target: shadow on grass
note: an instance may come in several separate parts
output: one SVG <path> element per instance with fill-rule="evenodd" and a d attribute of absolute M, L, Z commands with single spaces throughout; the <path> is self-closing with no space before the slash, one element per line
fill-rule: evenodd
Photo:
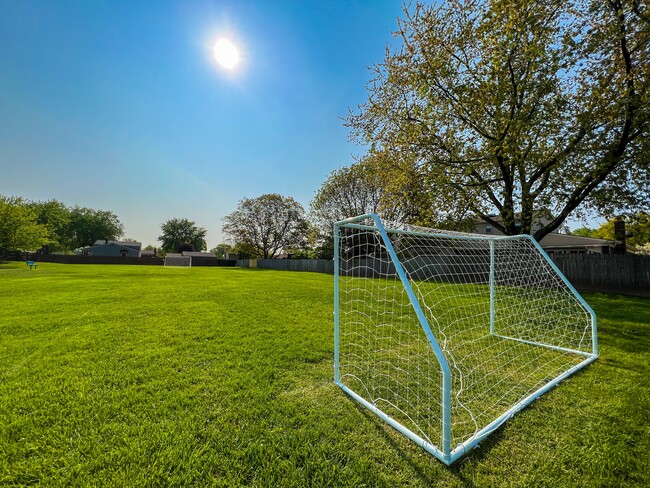
<path fill-rule="evenodd" d="M 503 425 L 495 431 L 477 447 L 449 466 L 423 450 L 431 464 L 437 464 L 434 470 L 425 470 L 422 461 L 416 458 L 410 449 L 405 449 L 391 436 L 391 431 L 398 433 L 391 427 L 366 408 L 350 399 L 358 411 L 374 426 L 376 430 L 386 441 L 389 446 L 411 467 L 423 484 L 430 486 L 436 486 L 440 481 L 439 473 L 445 470 L 459 481 L 463 486 L 472 488 L 478 486 L 472 476 L 468 476 L 464 472 L 469 467 L 485 458 L 490 452 L 503 439 Z M 421 449 L 414 444 L 415 449 Z"/>
<path fill-rule="evenodd" d="M 625 297 L 616 295 L 593 294 L 588 298 L 595 310 L 599 321 L 599 338 L 606 338 L 607 344 L 626 353 L 639 354 L 650 350 L 650 334 L 648 334 L 648 324 L 650 324 L 650 299 Z"/>
<path fill-rule="evenodd" d="M 612 320 L 622 319 L 629 321 L 638 322 L 642 324 L 646 324 L 650 322 L 650 298 L 635 297 L 631 297 L 619 295 L 599 294 L 593 294 L 586 295 L 588 303 L 594 308 L 599 319 Z"/>
<path fill-rule="evenodd" d="M 627 353 L 636 354 L 641 354 L 650 352 L 650 336 L 647 325 L 643 331 L 640 323 L 638 328 L 631 328 L 627 327 L 618 329 L 609 329 L 598 334 L 607 337 L 608 346 L 621 350 Z"/>

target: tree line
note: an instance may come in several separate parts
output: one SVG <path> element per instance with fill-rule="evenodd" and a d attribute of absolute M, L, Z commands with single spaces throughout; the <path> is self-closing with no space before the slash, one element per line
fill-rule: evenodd
<path fill-rule="evenodd" d="M 15 196 L 0 196 L 0 257 L 14 251 L 37 250 L 43 253 L 62 252 L 69 252 L 81 247 L 92 245 L 96 240 L 102 238 L 114 240 L 123 235 L 124 227 L 116 215 L 110 211 L 78 206 L 68 206 L 58 200 L 31 201 Z"/>

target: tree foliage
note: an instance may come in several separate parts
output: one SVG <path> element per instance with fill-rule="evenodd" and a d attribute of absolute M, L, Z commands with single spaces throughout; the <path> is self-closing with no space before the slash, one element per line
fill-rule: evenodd
<path fill-rule="evenodd" d="M 37 215 L 28 203 L 21 198 L 17 197 L 7 197 L 0 195 L 0 257 L 6 256 L 11 251 L 16 251 L 37 250 L 42 246 L 49 242 L 49 233 L 46 226 L 38 222 Z"/>
<path fill-rule="evenodd" d="M 368 213 L 380 214 L 385 220 L 402 221 L 417 225 L 451 228 L 463 227 L 468 214 L 467 206 L 455 214 L 439 212 L 435 197 L 425 183 L 425 176 L 415 164 L 407 165 L 403 158 L 401 166 L 394 165 L 385 153 L 373 152 L 364 159 L 350 166 L 333 171 L 318 190 L 310 205 L 310 217 L 315 226 L 323 232 L 331 231 L 333 223 L 339 220 Z"/>
<path fill-rule="evenodd" d="M 164 222 L 161 226 L 162 234 L 157 238 L 162 243 L 161 247 L 166 252 L 181 252 L 182 247 L 189 245 L 195 250 L 202 251 L 207 249 L 207 245 L 205 239 L 208 230 L 198 226 L 195 222 L 185 218 L 174 218 Z"/>
<path fill-rule="evenodd" d="M 54 199 L 46 201 L 30 201 L 17 197 L 1 197 L 5 206 L 13 207 L 11 211 L 16 219 L 20 213 L 22 221 L 26 219 L 36 224 L 32 229 L 34 235 L 38 235 L 40 244 L 36 247 L 31 244 L 27 247 L 31 250 L 38 250 L 43 253 L 48 254 L 55 251 L 71 251 L 77 248 L 92 245 L 98 239 L 116 240 L 123 235 L 123 226 L 119 219 L 113 212 L 104 210 L 97 210 L 80 206 L 70 207 Z M 16 249 L 26 247 L 22 245 Z"/>
<path fill-rule="evenodd" d="M 305 247 L 308 226 L 305 216 L 303 207 L 291 197 L 285 197 L 279 194 L 266 194 L 256 198 L 246 198 L 240 201 L 237 210 L 224 218 L 223 232 L 233 240 L 238 251 L 249 251 L 252 257 L 258 257 L 267 259 L 277 257 L 280 253 L 289 249 L 300 249 Z"/>
<path fill-rule="evenodd" d="M 225 243 L 220 243 L 214 248 L 209 251 L 214 254 L 217 258 L 225 258 L 226 253 L 233 253 L 234 249 L 232 245 Z"/>
<path fill-rule="evenodd" d="M 626 232 L 627 236 L 626 241 L 628 245 L 635 248 L 645 246 L 650 243 L 650 213 L 642 211 L 623 216 L 626 222 Z M 584 227 L 575 230 L 570 233 L 573 235 L 611 240 L 616 240 L 615 231 L 615 223 L 617 219 L 613 218 L 606 221 L 596 229 Z"/>
<path fill-rule="evenodd" d="M 93 245 L 97 240 L 102 239 L 115 240 L 120 238 L 123 234 L 124 228 L 117 215 L 110 211 L 106 210 L 98 210 L 85 207 L 75 206 L 70 209 L 69 220 L 65 228 L 63 239 L 65 240 L 67 249 L 76 249 L 82 247 Z"/>
<path fill-rule="evenodd" d="M 333 223 L 347 218 L 370 213 L 378 214 L 386 220 L 405 222 L 417 225 L 431 226 L 456 230 L 473 230 L 473 220 L 468 219 L 468 207 L 454 214 L 440 212 L 435 200 L 435 195 L 429 192 L 419 168 L 415 165 L 406 166 L 404 159 L 401 166 L 395 166 L 385 153 L 373 152 L 362 160 L 350 166 L 340 168 L 331 173 L 316 193 L 310 205 L 310 218 L 314 228 L 310 233 L 309 239 L 318 258 L 331 258 L 333 253 Z"/>
<path fill-rule="evenodd" d="M 29 205 L 35 213 L 37 217 L 37 222 L 47 228 L 49 237 L 48 242 L 42 246 L 41 252 L 45 254 L 50 254 L 50 252 L 72 250 L 68 247 L 67 238 L 67 233 L 69 228 L 71 213 L 69 208 L 63 203 L 54 199 L 44 201 L 29 202 Z"/>
<path fill-rule="evenodd" d="M 387 191 L 387 178 L 375 167 L 365 160 L 349 166 L 340 168 L 330 174 L 317 192 L 310 205 L 310 216 L 316 226 L 323 232 L 331 230 L 333 222 L 368 213 L 382 214 L 386 219 L 399 220 L 403 217 L 403 207 L 394 203 L 390 205 L 385 195 Z"/>
<path fill-rule="evenodd" d="M 595 212 L 610 214 L 627 209 L 638 209 L 650 201 L 649 137 L 650 103 L 650 11 L 637 0 L 451 0 L 428 6 L 419 3 L 412 9 L 406 9 L 398 34 L 404 45 L 396 52 L 387 51 L 384 64 L 375 67 L 375 78 L 369 85 L 369 101 L 348 117 L 347 125 L 352 129 L 352 137 L 387 155 L 397 165 L 414 163 L 421 169 L 441 211 L 454 213 L 467 208 L 505 234 L 530 233 L 535 213 L 542 209 L 550 209 L 556 218 L 534 234 L 538 240 L 561 225 L 569 215 Z M 501 215 L 503 222 L 488 217 L 495 210 Z M 521 212 L 520 228 L 515 221 L 515 212 Z"/>

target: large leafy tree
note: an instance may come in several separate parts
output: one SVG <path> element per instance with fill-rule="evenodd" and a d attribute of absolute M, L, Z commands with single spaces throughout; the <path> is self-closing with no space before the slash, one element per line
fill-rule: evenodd
<path fill-rule="evenodd" d="M 256 198 L 246 198 L 240 201 L 237 209 L 232 213 L 224 218 L 223 232 L 234 241 L 236 249 L 248 250 L 252 256 L 266 259 L 277 257 L 282 251 L 305 248 L 308 226 L 303 207 L 291 197 L 285 197 L 279 194 L 266 194 Z"/>
<path fill-rule="evenodd" d="M 468 222 L 473 225 L 473 221 L 467 218 L 467 208 L 455 214 L 436 212 L 439 207 L 435 201 L 435 195 L 427 191 L 425 180 L 420 173 L 420 168 L 413 164 L 407 165 L 405 160 L 398 168 L 387 158 L 385 153 L 374 152 L 363 159 L 350 166 L 339 168 L 330 174 L 316 193 L 310 205 L 310 218 L 314 227 L 309 236 L 318 257 L 331 258 L 333 253 L 333 223 L 343 219 L 369 213 L 379 214 L 383 219 L 457 230 L 469 230 Z"/>
<path fill-rule="evenodd" d="M 104 210 L 97 210 L 85 207 L 76 206 L 70 209 L 69 219 L 64 232 L 66 245 L 69 250 L 92 245 L 99 239 L 115 240 L 119 238 L 123 235 L 124 229 L 122 224 L 116 214 L 110 211 Z"/>
<path fill-rule="evenodd" d="M 21 198 L 17 197 L 7 197 L 0 195 L 0 258 L 5 256 L 11 251 L 17 251 L 34 250 L 38 249 L 49 241 L 49 235 L 47 227 L 37 221 L 37 215 L 28 203 Z"/>
<path fill-rule="evenodd" d="M 339 220 L 367 213 L 379 214 L 387 220 L 402 221 L 418 225 L 430 225 L 447 227 L 462 225 L 467 209 L 453 215 L 435 212 L 435 196 L 429 192 L 419 168 L 411 162 L 407 162 L 403 159 L 400 166 L 395 166 L 385 153 L 373 152 L 362 160 L 350 166 L 337 169 L 330 174 L 317 192 L 310 205 L 310 218 L 318 229 L 325 232 L 332 230 L 332 224 Z"/>
<path fill-rule="evenodd" d="M 49 241 L 42 246 L 41 252 L 48 254 L 54 251 L 59 251 L 72 250 L 67 247 L 66 236 L 70 221 L 70 211 L 67 206 L 63 203 L 54 199 L 41 202 L 32 202 L 29 204 L 37 216 L 37 222 L 43 225 L 48 229 Z"/>
<path fill-rule="evenodd" d="M 375 78 L 369 85 L 369 101 L 347 119 L 353 137 L 377 151 L 386 152 L 398 167 L 406 159 L 415 160 L 443 212 L 453 212 L 466 207 L 505 234 L 530 233 L 536 212 L 549 209 L 555 217 L 533 235 L 538 240 L 561 225 L 568 216 L 594 212 L 607 214 L 626 209 L 639 209 L 650 201 L 649 137 L 650 107 L 650 11 L 639 0 L 450 0 L 429 6 L 418 4 L 405 11 L 405 19 L 398 24 L 402 47 L 393 53 L 388 50 L 384 64 L 375 67 Z M 503 221 L 489 217 L 496 209 Z"/>
<path fill-rule="evenodd" d="M 330 173 L 316 194 L 310 205 L 310 217 L 319 230 L 325 233 L 329 233 L 334 222 L 347 218 L 368 213 L 382 213 L 383 196 L 385 189 L 382 179 L 377 172 L 373 172 L 369 165 L 362 162 L 349 166 L 340 168 Z"/>
<path fill-rule="evenodd" d="M 162 249 L 166 252 L 178 252 L 184 249 L 188 250 L 190 246 L 197 251 L 202 251 L 207 249 L 206 239 L 207 229 L 198 226 L 195 222 L 185 218 L 174 218 L 164 222 L 161 226 L 162 235 L 157 238 L 162 244 Z"/>
<path fill-rule="evenodd" d="M 378 157 L 368 157 L 356 163 L 331 172 L 316 193 L 310 204 L 309 218 L 313 226 L 309 233 L 309 239 L 317 257 L 331 259 L 333 255 L 333 223 L 348 218 L 370 213 L 379 214 L 384 218 L 391 220 L 405 220 L 407 203 L 401 199 L 402 193 L 396 190 L 390 176 L 390 168 L 382 166 Z"/>

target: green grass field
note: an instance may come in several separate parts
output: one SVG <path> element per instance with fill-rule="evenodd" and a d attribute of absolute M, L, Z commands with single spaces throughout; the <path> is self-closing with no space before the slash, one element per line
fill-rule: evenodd
<path fill-rule="evenodd" d="M 333 384 L 332 277 L 320 274 L 222 268 L 181 268 L 42 264 L 31 272 L 22 262 L 0 266 L 0 485 L 85 486 L 588 486 L 647 486 L 650 470 L 650 300 L 601 295 L 585 295 L 599 316 L 600 359 L 517 415 L 478 448 L 451 467 L 444 466 L 347 397 Z"/>

